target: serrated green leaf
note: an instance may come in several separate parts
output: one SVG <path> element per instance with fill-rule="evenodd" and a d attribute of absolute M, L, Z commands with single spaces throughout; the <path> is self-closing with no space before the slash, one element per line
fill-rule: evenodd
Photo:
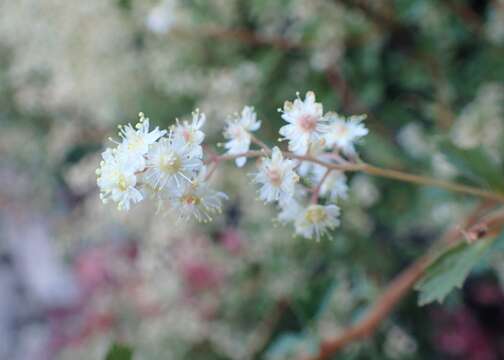
<path fill-rule="evenodd" d="M 125 344 L 113 343 L 110 347 L 105 358 L 105 360 L 131 360 L 133 357 L 133 348 Z"/>
<path fill-rule="evenodd" d="M 414 287 L 420 292 L 418 302 L 421 307 L 436 300 L 442 302 L 447 295 L 455 288 L 460 288 L 471 270 L 485 254 L 493 242 L 493 239 L 482 239 L 473 244 L 463 242 L 449 249 L 440 255 L 427 269 L 424 275 Z"/>
<path fill-rule="evenodd" d="M 482 148 L 468 149 L 460 149 L 448 141 L 442 141 L 439 146 L 440 150 L 446 156 L 447 160 L 459 170 L 461 174 L 470 180 L 479 184 L 493 189 L 504 190 L 504 178 L 503 171 L 500 165 L 495 162 Z"/>

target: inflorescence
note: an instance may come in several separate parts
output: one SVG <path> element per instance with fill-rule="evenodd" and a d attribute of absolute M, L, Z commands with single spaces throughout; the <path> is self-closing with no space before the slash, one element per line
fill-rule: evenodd
<path fill-rule="evenodd" d="M 355 144 L 369 132 L 362 122 L 365 116 L 351 116 L 347 118 L 333 112 L 323 113 L 323 104 L 315 102 L 315 93 L 307 92 L 303 101 L 299 96 L 292 102 L 287 101 L 279 112 L 287 124 L 279 129 L 280 141 L 288 141 L 288 151 L 282 151 L 276 145 L 272 150 L 253 135 L 261 126 L 253 107 L 245 106 L 241 113 L 228 120 L 223 133 L 226 152 L 224 156 L 205 156 L 202 145 L 205 135 L 202 129 L 205 122 L 205 115 L 195 110 L 191 122 L 177 122 L 168 131 L 157 128 L 150 130 L 149 119 L 140 113 L 137 125 L 119 126 L 120 141 L 111 140 L 116 144 L 116 148 L 107 148 L 102 154 L 103 159 L 97 172 L 101 200 L 105 203 L 111 200 L 116 203 L 119 210 L 129 210 L 131 206 L 147 198 L 155 200 L 160 210 L 169 209 L 181 220 L 192 218 L 204 222 L 212 220 L 213 214 L 221 212 L 223 200 L 227 199 L 226 195 L 211 188 L 207 183 L 214 170 L 207 171 L 207 164 L 217 164 L 224 159 L 234 159 L 237 167 L 244 167 L 247 157 L 256 156 L 258 152 L 249 150 L 253 144 L 259 146 L 262 150 L 257 172 L 251 175 L 253 182 L 259 186 L 258 197 L 266 203 L 275 203 L 279 209 L 278 221 L 282 223 L 294 223 L 295 233 L 307 238 L 317 238 L 339 225 L 340 208 L 335 203 L 347 197 L 348 188 L 344 172 L 322 164 L 346 164 L 354 162 L 357 158 Z"/>

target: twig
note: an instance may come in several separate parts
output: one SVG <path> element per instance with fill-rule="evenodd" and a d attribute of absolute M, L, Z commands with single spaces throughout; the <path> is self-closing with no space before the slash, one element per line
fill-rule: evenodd
<path fill-rule="evenodd" d="M 230 29 L 215 27 L 209 27 L 205 28 L 200 28 L 196 31 L 182 28 L 173 29 L 169 34 L 182 37 L 205 37 L 220 40 L 233 40 L 254 46 L 270 46 L 282 50 L 291 50 L 303 48 L 306 44 L 295 43 L 283 37 L 265 36 L 246 29 Z"/>
<path fill-rule="evenodd" d="M 432 255 L 426 255 L 415 262 L 390 283 L 366 317 L 356 325 L 349 328 L 340 336 L 326 341 L 321 344 L 319 353 L 315 356 L 304 360 L 321 360 L 328 359 L 334 354 L 349 344 L 372 335 L 383 319 L 387 317 L 401 299 L 406 295 L 416 282 L 423 274 L 428 265 L 432 259 Z"/>
<path fill-rule="evenodd" d="M 252 142 L 259 146 L 264 150 L 268 152 L 270 152 L 271 151 L 270 147 L 263 142 L 255 136 L 254 135 L 249 133 L 251 137 Z"/>
<path fill-rule="evenodd" d="M 283 155 L 287 158 L 295 159 L 303 161 L 307 161 L 318 164 L 327 168 L 327 169 L 351 172 L 361 172 L 380 177 L 427 186 L 435 187 L 451 191 L 479 197 L 486 199 L 504 203 L 504 195 L 500 193 L 496 193 L 475 187 L 419 175 L 411 174 L 406 172 L 390 169 L 382 168 L 365 163 L 354 163 L 336 164 L 321 160 L 308 155 L 298 155 L 288 152 L 283 152 Z M 264 149 L 261 151 L 251 151 L 235 155 L 222 155 L 217 158 L 220 160 L 232 160 L 238 157 L 261 157 L 269 154 L 272 152 Z"/>
<path fill-rule="evenodd" d="M 331 169 L 327 169 L 320 181 L 314 189 L 312 193 L 311 199 L 311 203 L 316 204 L 318 201 L 320 190 L 323 185 L 323 184 L 331 172 L 332 171 Z"/>
<path fill-rule="evenodd" d="M 393 310 L 402 298 L 411 290 L 414 285 L 421 277 L 429 265 L 436 257 L 435 249 L 438 249 L 440 245 L 446 245 L 452 243 L 454 238 L 460 239 L 462 233 L 458 230 L 461 226 L 457 226 L 445 232 L 445 233 L 438 242 L 436 242 L 426 254 L 417 260 L 395 278 L 387 287 L 366 316 L 357 324 L 349 328 L 341 335 L 323 342 L 320 346 L 319 352 L 314 356 L 302 360 L 324 360 L 329 358 L 349 344 L 361 340 L 370 336 L 374 333 L 380 324 Z M 484 203 L 476 208 L 464 221 L 464 226 L 476 227 L 478 223 L 474 224 L 480 215 L 487 207 L 488 203 Z M 498 221 L 494 221 L 492 225 L 492 235 L 501 230 L 504 223 L 504 214 L 501 210 L 495 218 L 501 219 Z"/>

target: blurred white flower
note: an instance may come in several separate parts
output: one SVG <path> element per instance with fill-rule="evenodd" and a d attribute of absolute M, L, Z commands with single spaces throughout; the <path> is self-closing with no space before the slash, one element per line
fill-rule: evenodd
<path fill-rule="evenodd" d="M 212 189 L 207 183 L 205 178 L 207 173 L 205 168 L 203 168 L 196 179 L 179 191 L 172 199 L 171 207 L 180 219 L 185 220 L 193 217 L 200 222 L 207 222 L 212 220 L 211 214 L 222 212 L 222 201 L 228 198 L 226 194 L 222 192 L 218 192 Z"/>
<path fill-rule="evenodd" d="M 292 198 L 287 201 L 283 201 L 279 202 L 280 211 L 278 214 L 277 219 L 280 223 L 285 224 L 295 221 L 299 216 L 299 215 L 303 210 L 303 208 L 295 198 Z"/>
<path fill-rule="evenodd" d="M 261 121 L 256 120 L 258 119 L 253 107 L 245 106 L 242 111 L 241 116 L 228 122 L 225 130 L 224 131 L 224 137 L 229 140 L 224 145 L 227 150 L 227 154 L 232 155 L 238 155 L 246 152 L 249 150 L 251 142 L 251 137 L 250 133 L 259 129 L 261 125 Z M 240 157 L 235 160 L 237 167 L 245 165 L 247 158 L 245 157 Z"/>
<path fill-rule="evenodd" d="M 476 97 L 472 102 L 465 106 L 451 130 L 451 138 L 454 144 L 463 149 L 470 149 L 482 146 L 496 161 L 502 161 L 502 138 L 504 131 L 504 89 L 502 85 L 493 83 L 487 83 L 479 89 Z"/>
<path fill-rule="evenodd" d="M 292 197 L 294 193 L 296 183 L 299 181 L 299 177 L 293 170 L 296 165 L 296 161 L 284 159 L 282 153 L 278 147 L 274 147 L 272 151 L 271 159 L 267 158 L 263 160 L 260 166 L 259 171 L 254 178 L 254 182 L 263 185 L 259 191 L 260 200 L 261 199 L 266 202 L 281 201 L 286 201 Z"/>
<path fill-rule="evenodd" d="M 333 204 L 327 205 L 311 204 L 302 212 L 299 215 L 295 222 L 295 229 L 296 233 L 306 238 L 311 238 L 315 237 L 317 240 L 330 229 L 336 228 L 340 224 L 339 217 L 340 211 L 339 207 Z"/>
<path fill-rule="evenodd" d="M 311 144 L 316 142 L 322 137 L 323 108 L 321 103 L 315 102 L 315 95 L 311 90 L 305 94 L 305 99 L 301 100 L 298 95 L 294 102 L 286 101 L 284 104 L 283 110 L 279 110 L 282 114 L 281 118 L 290 123 L 280 128 L 279 132 L 283 137 L 289 141 L 289 150 L 299 155 L 305 155 Z"/>
<path fill-rule="evenodd" d="M 127 154 L 117 149 L 107 149 L 102 155 L 103 159 L 97 172 L 97 183 L 100 189 L 100 197 L 105 204 L 110 199 L 117 203 L 118 210 L 129 210 L 131 202 L 136 203 L 140 202 L 143 198 L 142 194 L 136 187 L 137 181 L 136 170 L 128 160 Z"/>
<path fill-rule="evenodd" d="M 432 155 L 431 164 L 434 173 L 438 176 L 445 179 L 451 179 L 457 176 L 458 172 L 456 167 L 450 163 L 442 153 L 437 152 Z"/>
<path fill-rule="evenodd" d="M 174 0 L 162 0 L 158 5 L 151 9 L 145 21 L 146 27 L 154 33 L 159 34 L 165 34 L 169 32 L 173 27 L 175 23 L 176 19 L 175 12 L 175 5 L 176 5 Z"/>
<path fill-rule="evenodd" d="M 184 146 L 188 148 L 189 156 L 192 156 L 202 158 L 203 154 L 203 150 L 201 145 L 205 137 L 205 133 L 201 130 L 206 121 L 206 116 L 197 110 L 192 114 L 193 118 L 191 123 L 185 121 L 181 123 L 177 121 L 177 124 L 173 128 L 173 142 L 178 147 Z"/>
<path fill-rule="evenodd" d="M 348 196 L 348 190 L 347 179 L 344 173 L 340 171 L 335 170 L 331 171 L 322 184 L 320 188 L 320 195 L 326 197 L 324 196 L 329 196 L 330 199 L 334 201 L 338 199 L 346 199 Z"/>
<path fill-rule="evenodd" d="M 149 146 L 155 143 L 160 138 L 166 134 L 166 130 L 161 130 L 157 127 L 153 130 L 149 132 L 149 119 L 145 117 L 143 113 L 139 113 L 139 122 L 133 127 L 130 123 L 126 126 L 119 125 L 119 135 L 123 141 L 119 145 L 120 151 L 124 153 L 130 163 L 135 163 L 135 167 L 139 170 L 139 168 L 143 167 L 144 161 L 144 156 L 149 152 Z"/>
<path fill-rule="evenodd" d="M 302 161 L 297 170 L 300 176 L 305 177 L 312 177 L 315 172 L 323 172 L 326 168 L 311 161 Z M 306 155 L 321 160 L 328 160 L 324 158 L 324 141 L 320 140 L 311 144 Z"/>
<path fill-rule="evenodd" d="M 325 145 L 330 148 L 335 146 L 342 151 L 345 155 L 353 156 L 356 154 L 354 146 L 359 139 L 368 134 L 368 130 L 361 121 L 367 117 L 364 115 L 357 115 L 346 118 L 332 112 L 325 115 L 325 118 L 329 124 L 323 126 Z"/>
<path fill-rule="evenodd" d="M 420 158 L 429 155 L 432 150 L 432 147 L 427 138 L 424 129 L 419 123 L 411 122 L 401 128 L 397 136 L 397 139 L 402 148 L 411 156 L 414 158 Z"/>
<path fill-rule="evenodd" d="M 410 356 L 417 351 L 417 344 L 414 338 L 413 338 L 402 329 L 398 326 L 393 326 L 388 332 L 385 339 L 384 346 L 384 350 L 386 355 L 392 359 L 403 359 L 406 357 Z"/>
<path fill-rule="evenodd" d="M 374 205 L 380 198 L 380 194 L 379 190 L 373 182 L 367 175 L 360 174 L 353 177 L 351 184 L 352 192 L 361 206 L 365 207 L 370 207 Z"/>

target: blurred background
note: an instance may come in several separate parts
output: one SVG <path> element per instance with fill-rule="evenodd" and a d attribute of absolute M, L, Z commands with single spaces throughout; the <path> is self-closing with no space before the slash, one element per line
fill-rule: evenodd
<path fill-rule="evenodd" d="M 153 207 L 145 203 L 124 214 L 99 201 L 95 174 L 106 137 L 115 135 L 117 125 L 134 121 L 142 110 L 156 126 L 167 127 L 177 118 L 186 119 L 195 107 L 207 114 L 207 145 L 221 141 L 226 118 L 246 105 L 254 105 L 263 124 L 260 137 L 272 145 L 282 122 L 276 110 L 298 91 L 314 90 L 325 109 L 345 114 L 367 113 L 370 133 L 360 147 L 361 157 L 372 164 L 483 186 L 487 180 L 468 175 L 466 162 L 453 161 L 454 150 L 480 151 L 502 171 L 504 153 L 504 0 L 109 0 L 65 1 L 51 0 L 0 0 L 0 360 L 44 359 L 186 359 L 195 360 L 294 359 L 315 349 L 319 341 L 337 334 L 361 317 L 393 276 L 419 256 L 447 229 L 460 223 L 479 203 L 477 199 L 358 174 L 349 175 L 350 196 L 343 204 L 342 226 L 318 243 L 292 236 L 292 229 L 274 225 L 275 210 L 257 201 L 247 172 L 227 163 L 216 173 L 214 186 L 229 193 L 224 214 L 208 225 L 177 224 L 169 217 L 157 216 Z M 347 346 L 337 359 L 454 359 L 483 360 L 504 359 L 504 258 L 499 253 L 491 254 L 460 290 L 451 294 L 444 304 L 417 307 L 417 296 L 413 291 L 381 325 L 373 338 Z"/>

